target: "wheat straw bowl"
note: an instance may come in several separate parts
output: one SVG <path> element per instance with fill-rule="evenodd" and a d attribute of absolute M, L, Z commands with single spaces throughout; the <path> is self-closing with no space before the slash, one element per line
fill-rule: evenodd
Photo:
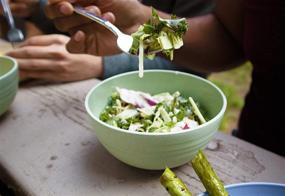
<path fill-rule="evenodd" d="M 183 165 L 192 159 L 199 149 L 203 149 L 212 138 L 217 131 L 226 108 L 226 98 L 219 88 L 209 81 L 197 76 L 182 72 L 161 70 L 151 70 L 145 71 L 143 79 L 138 77 L 138 72 L 130 72 L 114 76 L 102 82 L 91 89 L 86 97 L 85 104 L 87 112 L 90 117 L 94 132 L 101 143 L 113 156 L 125 163 L 132 166 L 144 169 L 155 170 L 159 170 L 163 169 L 167 166 L 171 168 Z M 99 115 L 103 110 L 107 103 L 108 99 L 115 90 L 116 87 L 120 87 L 148 92 L 152 94 L 163 92 L 168 92 L 173 93 L 178 90 L 184 97 L 192 96 L 194 100 L 200 104 L 200 108 L 204 111 L 204 116 L 209 120 L 204 124 L 192 130 L 185 130 L 180 132 L 160 133 L 150 133 L 132 132 L 111 126 L 105 123 L 99 119 Z"/>
<path fill-rule="evenodd" d="M 18 65 L 16 61 L 12 58 L 5 56 L 0 56 L 0 115 L 4 114 L 6 112 L 13 101 L 15 97 L 18 87 Z"/>

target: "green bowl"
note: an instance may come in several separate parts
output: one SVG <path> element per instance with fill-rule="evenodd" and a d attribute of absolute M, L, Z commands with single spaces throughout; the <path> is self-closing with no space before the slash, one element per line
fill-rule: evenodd
<path fill-rule="evenodd" d="M 13 58 L 5 56 L 0 56 L 0 115 L 1 115 L 6 112 L 13 101 L 15 97 L 18 87 L 18 65 L 16 61 Z"/>
<path fill-rule="evenodd" d="M 195 155 L 199 149 L 203 149 L 212 138 L 218 128 L 226 108 L 226 98 L 219 88 L 209 81 L 194 75 L 176 71 L 156 70 L 144 71 L 144 78 L 138 78 L 138 72 L 129 72 L 112 77 L 102 82 L 90 90 L 85 101 L 85 106 L 88 113 L 91 118 L 93 129 L 98 139 L 109 152 L 118 159 L 127 164 L 140 168 L 154 170 L 158 170 L 163 169 L 167 166 L 171 168 L 183 165 L 191 160 Z M 185 130 L 180 132 L 160 133 L 150 133 L 132 132 L 111 126 L 105 123 L 98 118 L 106 105 L 108 99 L 115 90 L 116 87 L 121 87 L 143 91 L 153 94 L 164 92 L 174 93 L 179 90 L 184 97 L 191 96 L 200 104 L 201 110 L 205 111 L 204 116 L 209 120 L 205 124 L 201 125 L 194 129 L 190 130 Z"/>

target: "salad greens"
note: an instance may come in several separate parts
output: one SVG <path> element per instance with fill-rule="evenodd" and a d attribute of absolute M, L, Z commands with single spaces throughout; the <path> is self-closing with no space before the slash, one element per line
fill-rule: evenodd
<path fill-rule="evenodd" d="M 179 49 L 183 45 L 183 41 L 182 36 L 187 32 L 188 28 L 187 22 L 185 18 L 178 18 L 174 15 L 171 16 L 171 19 L 163 19 L 159 17 L 155 9 L 152 9 L 152 16 L 149 21 L 139 27 L 137 32 L 132 34 L 133 40 L 133 44 L 130 50 L 130 54 L 139 55 L 139 63 L 140 77 L 142 77 L 143 71 L 142 73 L 143 67 L 143 59 L 144 55 L 150 59 L 154 59 L 156 52 L 161 52 L 165 55 L 171 60 L 173 60 L 173 56 L 174 49 Z"/>
<path fill-rule="evenodd" d="M 181 131 L 187 129 L 192 129 L 206 122 L 196 104 L 191 97 L 187 99 L 181 96 L 179 92 L 176 92 L 172 94 L 166 92 L 154 95 L 153 96 L 147 93 L 139 91 L 130 90 L 123 88 L 119 88 L 117 87 L 115 92 L 111 96 L 107 105 L 100 115 L 100 120 L 101 120 L 113 126 L 131 131 L 146 132 L 166 132 Z"/>

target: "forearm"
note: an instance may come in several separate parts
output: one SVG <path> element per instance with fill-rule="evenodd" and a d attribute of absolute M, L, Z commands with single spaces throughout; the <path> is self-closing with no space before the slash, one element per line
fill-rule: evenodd
<path fill-rule="evenodd" d="M 209 72 L 222 71 L 231 68 L 235 66 L 242 61 L 243 57 L 243 53 L 239 45 L 220 23 L 217 19 L 213 14 L 208 14 L 210 15 L 201 16 L 193 18 L 188 20 L 189 26 L 190 27 L 188 31 L 184 37 L 184 43 L 183 47 L 175 52 L 174 63 L 182 65 L 186 65 L 197 71 L 205 72 Z"/>

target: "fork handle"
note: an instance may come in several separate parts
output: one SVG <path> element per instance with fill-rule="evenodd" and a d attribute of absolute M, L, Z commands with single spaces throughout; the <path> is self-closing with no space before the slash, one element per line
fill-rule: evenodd
<path fill-rule="evenodd" d="M 7 23 L 8 21 L 10 27 L 13 28 L 15 27 L 14 19 L 11 12 L 10 8 L 6 0 L 1 0 L 1 3 L 3 8 L 4 14 L 7 20 Z"/>
<path fill-rule="evenodd" d="M 74 9 L 76 13 L 86 17 L 96 22 L 110 30 L 114 35 L 118 37 L 121 33 L 121 32 L 118 28 L 108 21 L 100 17 L 95 15 L 95 14 L 85 10 L 85 9 L 79 6 L 75 6 Z"/>

